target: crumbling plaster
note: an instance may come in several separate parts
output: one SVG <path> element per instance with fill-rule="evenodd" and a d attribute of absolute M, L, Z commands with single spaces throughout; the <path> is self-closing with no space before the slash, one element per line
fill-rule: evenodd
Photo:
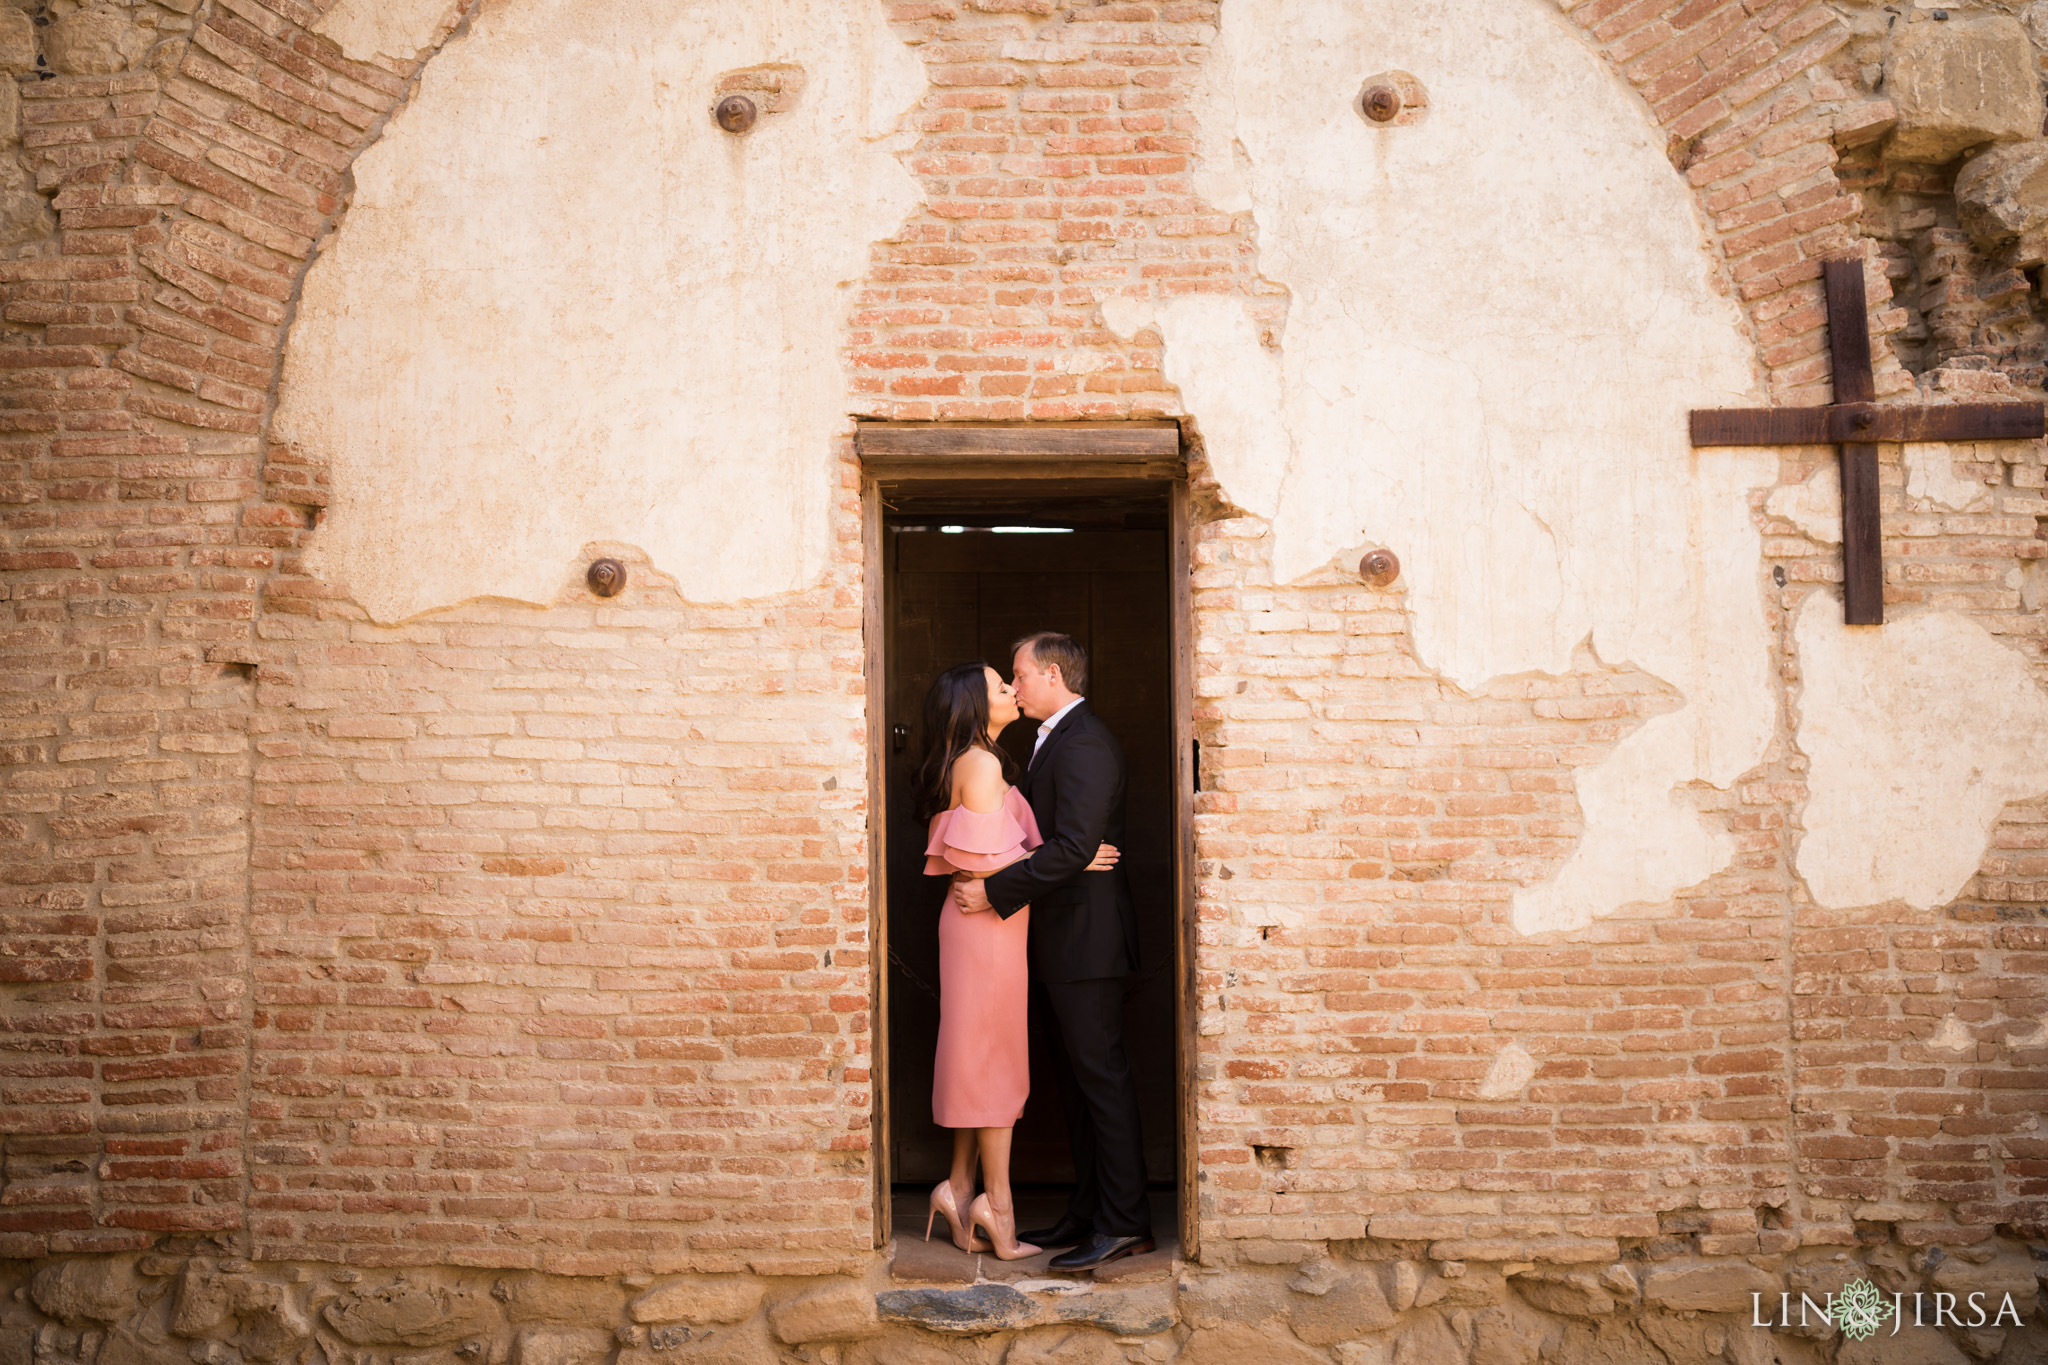
<path fill-rule="evenodd" d="M 1764 756 L 1776 713 L 1748 494 L 1773 479 L 1771 454 L 1687 447 L 1686 408 L 1761 403 L 1748 342 L 1684 187 L 1641 105 L 1543 0 L 1457 0 L 1423 11 L 1232 0 L 1203 92 L 1204 194 L 1258 221 L 1262 272 L 1291 293 L 1285 325 L 1267 345 L 1242 298 L 1107 299 L 1104 317 L 1125 338 L 1153 325 L 1227 497 L 1273 524 L 1275 577 L 1290 582 L 1376 542 L 1401 552 L 1419 655 L 1461 687 L 1524 671 L 1565 672 L 1582 642 L 1606 665 L 1642 667 L 1684 698 L 1578 774 L 1586 834 L 1561 872 L 1515 898 L 1521 931 L 1574 930 L 1630 904 L 1659 902 L 1728 864 L 1734 843 L 1686 800 L 1688 784 L 1725 788 Z M 483 10 L 356 169 L 358 191 L 343 225 L 309 276 L 287 357 L 277 432 L 333 465 L 335 494 L 312 559 L 383 621 L 482 595 L 549 601 L 589 541 L 634 542 L 699 601 L 786 591 L 814 577 L 829 549 L 830 443 L 846 408 L 836 355 L 846 284 L 917 199 L 890 135 L 924 78 L 875 7 L 792 0 L 742 10 L 515 0 Z M 1913 763 L 1933 712 L 1898 697 L 1906 666 L 1999 680 L 2010 652 L 1970 625 L 1961 671 L 1925 652 L 1926 619 L 1895 623 L 1892 644 L 1814 625 L 1811 603 L 1799 624 L 1807 689 L 1850 700 L 1807 702 L 1798 740 L 1815 763 L 1798 868 L 1830 906 L 1955 894 L 1982 855 L 1991 818 L 2026 782 L 1981 780 L 2000 761 L 1952 726 L 1944 748 L 1977 778 L 1905 783 L 1884 762 Z M 321 23 L 352 54 L 394 56 L 430 44 L 454 13 L 444 0 L 381 8 L 344 0 Z M 707 117 L 720 73 L 776 61 L 805 68 L 798 105 L 735 139 Z M 1423 118 L 1381 129 L 1354 112 L 1363 73 L 1414 71 L 1432 92 Z M 1907 449 L 1908 497 L 1957 511 L 1985 500 L 1940 446 Z M 1774 490 L 1767 510 L 1838 543 L 1839 485 L 1826 465 L 1807 484 Z M 1857 747 L 1846 736 L 1903 722 L 1899 744 Z M 587 187 L 600 182 L 626 215 L 592 213 Z M 2024 719 L 2040 710 L 2037 689 L 1998 703 Z M 1528 120 L 1542 106 L 1571 108 L 1571 119 Z"/>
<path fill-rule="evenodd" d="M 730 601 L 792 590 L 815 578 L 829 554 L 834 435 L 849 427 L 838 350 L 850 291 L 874 239 L 889 237 L 917 201 L 918 187 L 897 160 L 896 127 L 925 85 L 921 64 L 889 30 L 877 0 L 771 0 L 745 5 L 647 0 L 499 0 L 429 63 L 416 96 L 355 166 L 356 195 L 308 278 L 288 345 L 275 429 L 280 439 L 330 463 L 333 499 L 310 550 L 311 564 L 384 622 L 483 595 L 546 603 L 572 579 L 578 550 L 594 540 L 635 543 L 695 601 Z M 710 118 L 720 74 L 772 62 L 801 66 L 807 78 L 800 100 L 735 137 Z M 429 31 L 424 4 L 410 21 L 342 26 L 377 51 Z"/>
<path fill-rule="evenodd" d="M 1689 783 L 1725 788 L 1764 757 L 1776 720 L 1749 491 L 1773 479 L 1770 453 L 1688 448 L 1686 409 L 1763 402 L 1740 313 L 1723 288 L 1693 202 L 1643 105 L 1544 0 L 1449 0 L 1429 6 L 1358 5 L 1342 0 L 1235 0 L 1225 8 L 1206 98 L 1204 191 L 1223 207 L 1254 211 L 1264 274 L 1291 292 L 1284 330 L 1269 349 L 1235 299 L 1109 300 L 1104 318 L 1122 336 L 1152 324 L 1229 499 L 1272 522 L 1275 578 L 1289 582 L 1375 542 L 1401 555 L 1420 658 L 1466 689 L 1518 671 L 1567 672 L 1582 641 L 1608 666 L 1635 665 L 1676 687 L 1685 705 L 1643 725 L 1577 778 L 1586 833 L 1559 874 L 1517 895 L 1513 922 L 1524 932 L 1575 929 L 1634 902 L 1660 902 L 1727 865 L 1734 843 L 1687 801 Z M 1409 126 L 1374 126 L 1354 110 L 1364 75 L 1392 68 L 1414 73 L 1430 92 L 1426 116 Z"/>
<path fill-rule="evenodd" d="M 1962 892 L 1983 858 L 1993 826 L 2007 803 L 2048 793 L 2048 696 L 2033 680 L 2026 660 L 1970 618 L 1933 610 L 1890 621 L 1880 629 L 1843 626 L 1838 600 L 1814 593 L 1801 606 L 1795 629 L 1800 682 L 1796 743 L 1810 761 L 1808 798 L 1794 865 L 1817 903 L 1844 909 L 1896 900 L 1923 909 L 1945 904 Z"/>
<path fill-rule="evenodd" d="M 336 42 L 351 59 L 368 62 L 381 58 L 401 61 L 413 59 L 453 23 L 460 8 L 458 0 L 339 0 L 313 27 L 313 31 Z"/>

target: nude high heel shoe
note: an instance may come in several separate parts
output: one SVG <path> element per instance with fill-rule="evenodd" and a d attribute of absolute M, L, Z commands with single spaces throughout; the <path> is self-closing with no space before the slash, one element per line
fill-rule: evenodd
<path fill-rule="evenodd" d="M 990 1247 L 971 1236 L 971 1228 L 963 1224 L 950 1181 L 946 1180 L 934 1187 L 929 1197 L 927 1226 L 924 1240 L 929 1241 L 934 1220 L 942 1214 L 948 1223 L 952 1241 L 964 1252 L 986 1252 Z"/>
<path fill-rule="evenodd" d="M 1025 1259 L 1039 1254 L 1041 1248 L 1017 1240 L 1014 1208 L 1007 1214 L 997 1214 L 984 1192 L 973 1200 L 969 1212 L 970 1228 L 987 1232 L 996 1255 L 1004 1261 Z"/>

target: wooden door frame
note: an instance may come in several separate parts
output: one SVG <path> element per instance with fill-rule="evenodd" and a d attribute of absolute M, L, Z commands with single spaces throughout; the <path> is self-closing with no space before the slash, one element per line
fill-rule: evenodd
<path fill-rule="evenodd" d="M 855 439 L 861 462 L 865 700 L 867 709 L 869 1009 L 873 1240 L 879 1250 L 891 1236 L 891 1120 L 888 1091 L 888 1006 L 886 699 L 884 530 L 887 491 L 907 485 L 942 493 L 948 485 L 1043 485 L 1047 491 L 1165 491 L 1168 510 L 1170 654 L 1175 820 L 1172 878 L 1175 902 L 1176 1111 L 1179 1130 L 1175 1161 L 1182 1258 L 1199 1257 L 1197 1194 L 1194 795 L 1192 540 L 1184 445 L 1177 421 L 1081 423 L 902 423 L 861 421 Z"/>

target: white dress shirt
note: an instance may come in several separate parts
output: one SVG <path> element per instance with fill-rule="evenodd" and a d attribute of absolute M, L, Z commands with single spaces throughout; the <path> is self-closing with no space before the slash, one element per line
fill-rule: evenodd
<path fill-rule="evenodd" d="M 1083 701 L 1085 697 L 1076 697 L 1038 725 L 1031 761 L 1035 763 L 1038 752 L 1054 729 L 1066 715 Z"/>

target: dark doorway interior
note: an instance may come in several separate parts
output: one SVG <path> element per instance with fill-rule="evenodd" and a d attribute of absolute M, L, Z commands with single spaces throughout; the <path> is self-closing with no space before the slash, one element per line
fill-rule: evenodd
<path fill-rule="evenodd" d="M 945 1177 L 950 1159 L 951 1135 L 931 1122 L 929 1096 L 938 1017 L 936 920 L 945 887 L 922 873 L 925 830 L 913 819 L 909 777 L 920 751 L 921 703 L 932 678 L 951 665 L 980 658 L 1009 676 L 1010 642 L 1035 629 L 1063 630 L 1085 643 L 1091 655 L 1090 703 L 1121 740 L 1130 767 L 1125 860 L 1139 923 L 1143 963 L 1128 985 L 1124 1023 L 1140 1092 L 1149 1176 L 1156 1189 L 1172 1190 L 1179 1147 L 1176 1056 L 1173 705 L 1168 510 L 1163 492 L 1148 491 L 1112 502 L 1098 497 L 1052 510 L 1020 507 L 1000 497 L 950 503 L 925 499 L 885 517 L 883 537 L 887 747 L 888 1091 L 891 1178 L 908 1195 Z M 1073 1176 L 1056 1088 L 1042 1058 L 1033 1053 L 1032 1096 L 1017 1130 L 1013 1167 L 1020 1189 L 1065 1185 Z M 1029 757 L 1037 723 L 1026 718 L 1001 738 L 1021 766 Z M 1170 1227 L 1171 1200 L 1160 1207 Z"/>

